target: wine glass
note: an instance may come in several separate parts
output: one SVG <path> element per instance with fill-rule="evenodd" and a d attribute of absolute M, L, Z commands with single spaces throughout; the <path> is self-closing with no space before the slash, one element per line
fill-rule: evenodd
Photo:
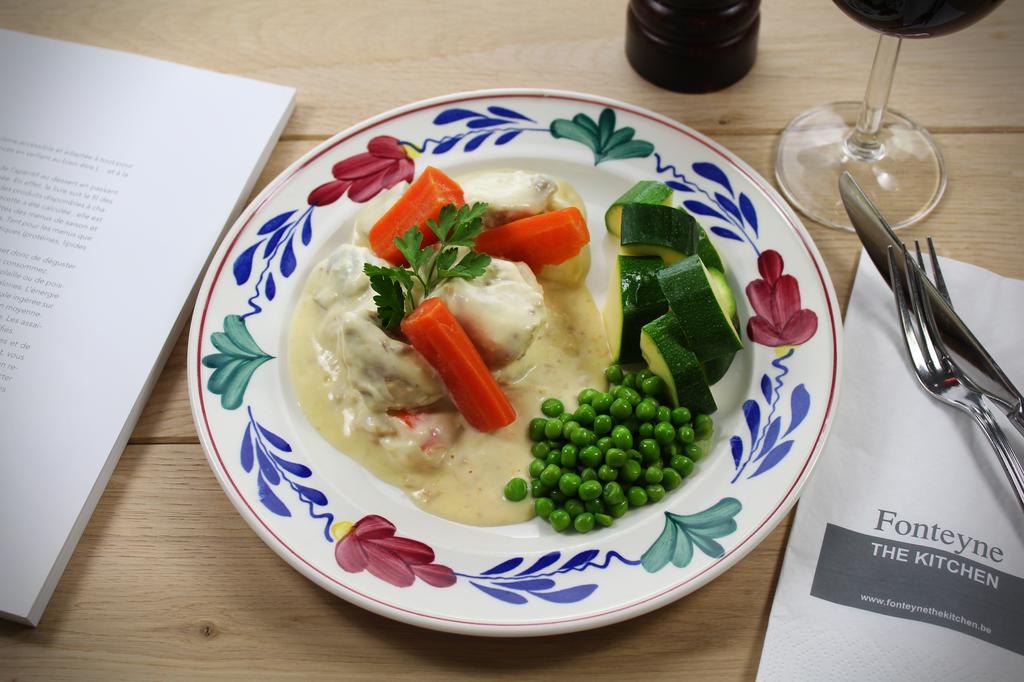
<path fill-rule="evenodd" d="M 863 102 L 837 102 L 816 107 L 796 117 L 783 132 L 779 140 L 775 168 L 778 185 L 791 203 L 809 218 L 828 226 L 850 230 L 851 226 L 838 193 L 838 178 L 844 170 L 849 172 L 895 228 L 906 227 L 926 216 L 937 204 L 945 189 L 947 176 L 941 151 L 927 130 L 901 114 L 886 108 L 902 38 L 932 37 L 954 32 L 982 19 L 1003 0 L 834 0 L 835 4 L 857 22 L 881 33 Z"/>

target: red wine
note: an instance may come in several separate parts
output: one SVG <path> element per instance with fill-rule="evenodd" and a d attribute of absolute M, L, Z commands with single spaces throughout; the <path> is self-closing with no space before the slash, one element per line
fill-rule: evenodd
<path fill-rule="evenodd" d="M 950 33 L 965 28 L 991 12 L 1003 0 L 834 0 L 835 4 L 856 21 L 879 32 L 906 38 L 932 37 Z"/>

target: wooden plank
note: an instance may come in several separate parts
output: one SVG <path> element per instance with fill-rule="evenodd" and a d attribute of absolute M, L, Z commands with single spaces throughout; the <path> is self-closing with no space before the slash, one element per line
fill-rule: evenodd
<path fill-rule="evenodd" d="M 581 670 L 598 671 L 610 679 L 632 678 L 642 668 L 646 679 L 677 679 L 682 670 L 699 678 L 751 678 L 756 668 L 786 532 L 781 526 L 736 567 L 706 587 L 662 609 L 611 629 L 532 639 L 476 639 L 423 630 L 371 614 L 330 595 L 301 576 L 269 550 L 246 525 L 219 488 L 198 445 L 145 445 L 128 447 L 37 630 L 0 621 L 0 676 L 5 678 L 86 679 L 250 678 L 254 672 L 274 678 L 294 678 L 430 680 L 521 679 L 526 676 L 576 677 Z"/>
<path fill-rule="evenodd" d="M 832 3 L 784 0 L 763 3 L 758 61 L 751 74 L 735 86 L 714 95 L 679 95 L 651 86 L 632 71 L 624 56 L 625 0 L 565 0 L 529 6 L 525 3 L 481 3 L 473 0 L 382 2 L 322 0 L 301 3 L 185 0 L 172 3 L 151 0 L 123 3 L 104 1 L 10 0 L 0 5 L 0 27 L 108 47 L 298 87 L 298 108 L 285 133 L 290 136 L 327 136 L 376 113 L 412 101 L 456 91 L 524 85 L 592 92 L 644 105 L 708 132 L 776 132 L 801 111 L 825 102 L 862 98 L 876 40 L 873 34 L 846 17 Z M 1024 4 L 1008 2 L 971 29 L 937 40 L 909 41 L 903 48 L 892 105 L 937 131 L 1024 127 L 1024 112 L 1019 96 L 1024 84 Z"/>
<path fill-rule="evenodd" d="M 1024 202 L 1024 176 L 1017 168 L 1018 159 L 1024 158 L 1024 134 L 992 133 L 938 135 L 949 165 L 950 184 L 946 195 L 934 214 L 923 224 L 904 231 L 906 238 L 921 238 L 929 234 L 935 236 L 940 254 L 986 267 L 1007 276 L 1024 278 L 1024 243 L 1017 218 Z M 185 375 L 185 338 L 183 334 L 176 347 L 153 395 L 133 435 L 133 442 L 197 442 L 188 402 Z M 826 263 L 844 311 L 850 293 L 859 255 L 859 243 L 853 234 L 809 224 L 809 230 Z M 771 177 L 774 135 L 718 135 L 716 139 L 739 155 L 766 177 Z M 315 145 L 316 141 L 294 141 L 279 143 L 257 187 L 262 187 L 296 158 Z"/>

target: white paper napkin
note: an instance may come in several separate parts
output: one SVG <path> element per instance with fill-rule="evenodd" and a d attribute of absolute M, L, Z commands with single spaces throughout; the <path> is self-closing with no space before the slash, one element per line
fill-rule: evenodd
<path fill-rule="evenodd" d="M 914 379 L 900 336 L 893 297 L 866 254 L 862 254 L 845 325 L 844 381 L 836 418 L 825 452 L 799 503 L 767 631 L 758 680 L 1024 680 L 1024 516 L 989 445 L 969 416 L 929 397 Z M 944 258 L 942 264 L 954 306 L 1017 386 L 1024 385 L 1024 282 Z M 1018 452 L 1024 452 L 1024 439 L 1006 430 Z"/>

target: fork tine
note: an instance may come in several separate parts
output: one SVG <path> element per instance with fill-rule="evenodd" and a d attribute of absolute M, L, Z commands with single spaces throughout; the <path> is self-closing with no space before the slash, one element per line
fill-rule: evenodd
<path fill-rule="evenodd" d="M 947 303 L 953 305 L 944 279 L 934 246 L 932 236 L 927 236 L 927 243 L 930 255 L 930 259 L 932 267 L 932 272 L 935 285 L 940 294 Z"/>
<path fill-rule="evenodd" d="M 925 333 L 926 341 L 934 348 L 941 360 L 945 361 L 949 361 L 949 355 L 937 326 L 932 305 L 928 295 L 923 286 L 921 279 L 926 276 L 922 273 L 917 271 L 916 275 L 918 286 L 921 293 L 921 306 L 923 313 L 922 319 L 925 325 L 924 329 Z"/>
<path fill-rule="evenodd" d="M 899 317 L 900 326 L 903 333 L 904 344 L 910 356 L 917 377 L 921 383 L 926 384 L 923 374 L 927 372 L 927 363 L 922 351 L 912 321 L 904 288 L 904 278 L 898 267 L 894 249 L 891 245 L 888 249 L 891 286 L 894 296 Z"/>
<path fill-rule="evenodd" d="M 915 238 L 914 243 L 915 251 L 918 265 L 922 271 L 927 272 L 924 260 L 922 254 L 919 241 Z"/>
<path fill-rule="evenodd" d="M 924 286 L 922 279 L 924 275 L 912 262 L 909 254 L 904 247 L 903 252 L 905 261 L 908 284 L 911 311 L 914 317 L 919 335 L 919 339 L 924 348 L 924 354 L 928 369 L 933 371 L 942 366 L 942 358 L 934 345 L 932 335 L 929 331 L 925 317 L 925 298 L 927 294 L 923 290 Z"/>

